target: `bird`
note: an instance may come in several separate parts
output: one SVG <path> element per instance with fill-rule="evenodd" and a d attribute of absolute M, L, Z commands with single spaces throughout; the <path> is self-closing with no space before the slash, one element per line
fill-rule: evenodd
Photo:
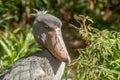
<path fill-rule="evenodd" d="M 64 72 L 65 65 L 70 63 L 71 60 L 69 55 L 65 44 L 63 39 L 61 29 L 62 25 L 62 21 L 58 18 L 57 17 L 50 14 L 46 11 L 39 11 L 37 10 L 35 14 L 34 13 L 35 18 L 33 22 L 33 35 L 36 41 L 39 45 L 42 45 L 43 49 L 42 51 L 36 51 L 32 53 L 28 56 L 23 57 L 16 61 L 12 64 L 3 70 L 0 74 L 0 80 L 61 80 L 61 78 Z"/>

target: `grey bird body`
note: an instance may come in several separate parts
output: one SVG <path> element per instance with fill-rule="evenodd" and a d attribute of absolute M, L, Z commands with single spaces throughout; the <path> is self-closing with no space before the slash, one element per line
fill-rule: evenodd
<path fill-rule="evenodd" d="M 44 48 L 42 52 L 37 51 L 26 57 L 22 58 L 18 60 L 14 63 L 5 69 L 0 75 L 0 80 L 60 80 L 64 71 L 65 63 L 69 63 L 70 62 L 70 58 L 69 56 L 63 40 L 62 37 L 61 29 L 62 23 L 58 18 L 49 14 L 48 14 L 45 12 L 38 11 L 35 15 L 36 18 L 35 18 L 33 26 L 33 34 L 35 39 L 39 44 L 43 45 L 45 49 Z"/>
<path fill-rule="evenodd" d="M 65 65 L 65 63 L 60 61 L 50 54 L 49 51 L 45 50 L 43 52 L 39 52 L 31 53 L 33 54 L 27 57 L 23 58 L 22 58 L 14 63 L 4 70 L 4 73 L 0 74 L 0 80 L 60 80 L 61 77 L 63 73 Z"/>

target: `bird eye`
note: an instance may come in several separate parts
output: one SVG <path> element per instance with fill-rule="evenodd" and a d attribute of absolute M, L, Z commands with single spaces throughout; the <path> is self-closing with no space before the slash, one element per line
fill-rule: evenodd
<path fill-rule="evenodd" d="M 54 30 L 51 28 L 53 27 L 48 26 L 47 24 L 43 24 L 44 28 L 48 31 Z"/>
<path fill-rule="evenodd" d="M 48 25 L 44 25 L 45 28 L 49 29 L 50 27 Z"/>
<path fill-rule="evenodd" d="M 47 25 L 44 25 L 45 29 L 48 31 L 54 30 L 52 28 Z"/>

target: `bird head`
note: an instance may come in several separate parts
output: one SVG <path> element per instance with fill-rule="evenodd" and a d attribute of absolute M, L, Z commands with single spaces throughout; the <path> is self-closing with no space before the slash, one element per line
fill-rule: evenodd
<path fill-rule="evenodd" d="M 61 20 L 54 16 L 50 14 L 49 14 L 45 11 L 38 11 L 36 12 L 38 13 L 34 14 L 35 18 L 33 25 L 33 34 L 35 38 L 35 39 L 38 43 L 43 45 L 43 46 L 49 50 L 52 55 L 61 61 L 63 61 L 67 63 L 71 62 L 70 61 L 70 58 L 67 50 L 63 40 L 61 30 L 62 24 Z"/>

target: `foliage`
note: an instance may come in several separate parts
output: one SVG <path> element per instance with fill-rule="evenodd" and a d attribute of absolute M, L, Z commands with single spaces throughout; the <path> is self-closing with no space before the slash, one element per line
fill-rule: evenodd
<path fill-rule="evenodd" d="M 31 29 L 32 31 L 31 27 L 29 31 L 27 34 L 24 34 L 24 31 L 22 29 L 18 28 L 13 31 L 12 32 L 8 31 L 6 33 L 0 32 L 1 33 L 0 36 L 0 51 L 1 49 L 0 54 L 0 69 L 1 69 L 11 64 L 20 58 L 31 53 L 32 52 L 36 50 L 38 50 L 37 45 L 34 40 L 32 33 Z"/>
<path fill-rule="evenodd" d="M 119 7 L 120 1 L 118 0 L 110 0 L 112 1 L 106 0 L 73 0 L 0 0 L 0 18 L 3 19 L 11 16 L 13 18 L 9 20 L 8 23 L 3 22 L 5 25 L 8 24 L 15 27 L 16 25 L 23 26 L 23 24 L 29 23 L 30 25 L 30 19 L 28 19 L 32 16 L 28 15 L 32 12 L 33 12 L 32 8 L 34 8 L 40 10 L 49 10 L 47 11 L 57 16 L 62 19 L 63 22 L 65 23 L 69 22 L 70 23 L 74 23 L 74 16 L 81 14 L 92 17 L 95 20 L 93 26 L 102 29 L 106 28 L 110 29 L 114 29 L 119 31 L 119 27 L 120 17 L 119 13 L 120 9 L 120 5 Z M 14 21 L 14 23 L 12 24 L 10 23 Z M 19 24 L 23 23 L 22 24 L 22 25 Z M 1 25 L 1 21 L 0 23 Z"/>
<path fill-rule="evenodd" d="M 48 12 L 53 14 L 60 18 L 63 22 L 63 26 L 70 26 L 67 24 L 72 24 L 72 25 L 75 29 L 76 34 L 75 35 L 71 37 L 83 39 L 86 41 L 87 46 L 86 48 L 74 50 L 75 51 L 77 51 L 79 57 L 71 62 L 71 64 L 67 66 L 62 80 L 107 80 L 119 80 L 120 78 L 120 47 L 120 32 L 116 32 L 120 30 L 120 13 L 119 15 L 120 7 L 120 1 L 118 0 L 0 0 L 0 53 L 0 70 L 12 63 L 21 57 L 27 55 L 33 51 L 38 50 L 38 46 L 35 42 L 32 35 L 31 30 L 31 28 L 27 26 L 32 24 L 33 20 L 30 14 L 33 13 L 33 8 L 40 10 L 48 10 Z M 69 35 L 74 34 L 70 31 L 69 27 L 62 28 L 68 32 L 70 32 Z M 77 15 L 76 19 L 79 25 L 76 25 L 75 17 L 76 17 Z M 94 21 L 94 24 L 93 22 L 88 16 L 92 17 Z M 82 14 L 86 16 L 88 17 L 85 17 L 81 15 L 77 16 L 79 14 Z M 92 28 L 90 24 L 90 23 L 92 22 Z M 68 34 L 63 33 L 63 34 L 68 35 Z M 71 54 L 75 55 L 74 53 Z"/>
<path fill-rule="evenodd" d="M 80 15 L 83 19 L 81 23 L 79 20 L 79 22 L 81 26 L 82 27 L 78 28 L 79 32 L 78 31 L 78 36 L 81 37 L 86 40 L 86 42 L 88 45 L 90 45 L 83 49 L 77 49 L 77 50 L 79 53 L 79 57 L 77 59 L 73 60 L 69 66 L 71 68 L 68 68 L 65 75 L 64 76 L 65 78 L 67 74 L 67 78 L 70 78 L 70 80 L 119 80 L 120 78 L 120 32 L 113 31 L 109 31 L 106 29 L 101 31 L 97 29 L 90 26 L 84 25 L 88 21 L 92 21 L 89 17 L 85 17 Z M 73 74 L 73 73 L 75 73 L 74 77 Z M 63 80 L 65 80 L 64 78 Z"/>

